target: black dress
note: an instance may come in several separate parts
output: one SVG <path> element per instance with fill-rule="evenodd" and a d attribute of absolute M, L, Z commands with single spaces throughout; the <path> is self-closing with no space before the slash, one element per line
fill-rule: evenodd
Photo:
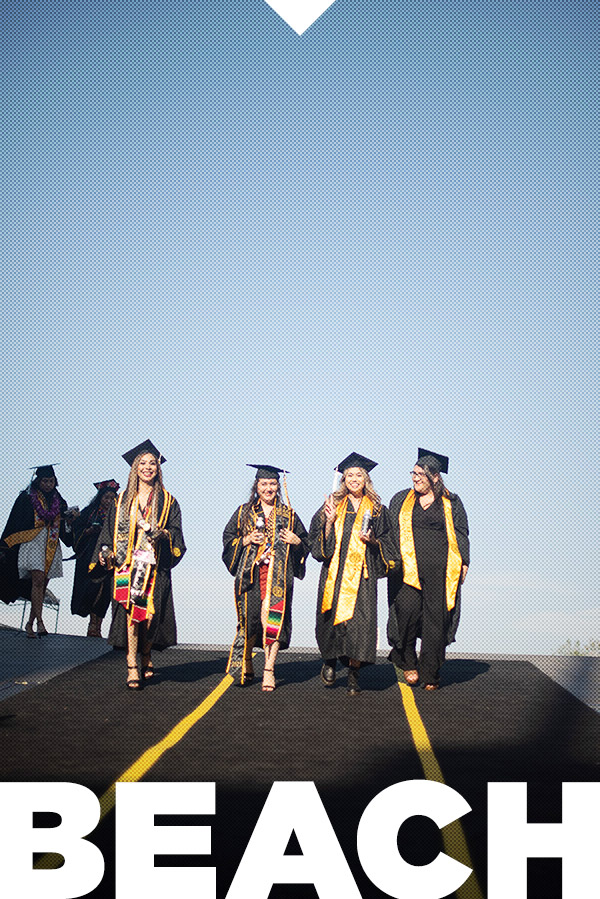
<path fill-rule="evenodd" d="M 182 530 L 180 506 L 173 497 L 164 528 L 170 533 L 170 540 L 161 540 L 157 546 L 156 576 L 153 597 L 155 612 L 147 628 L 147 637 L 153 649 L 162 650 L 177 643 L 177 636 L 171 577 L 171 569 L 179 563 L 186 550 Z M 118 648 L 127 648 L 127 612 L 123 605 L 113 600 L 113 616 L 107 642 Z M 93 558 L 97 560 L 100 549 L 104 544 L 113 547 L 116 515 L 116 509 L 113 505 L 109 510 L 95 548 Z M 112 586 L 114 580 L 114 571 L 108 572 L 97 563 L 91 572 L 94 578 L 108 578 Z M 164 507 L 166 490 L 159 495 L 157 514 L 158 519 Z"/>
<path fill-rule="evenodd" d="M 90 577 L 90 567 L 93 562 L 96 545 L 104 521 L 96 521 L 97 515 L 91 514 L 98 511 L 98 502 L 91 502 L 73 522 L 73 547 L 76 557 L 75 569 L 71 602 L 71 613 L 83 617 L 87 617 L 93 614 L 102 619 L 106 614 L 112 598 L 112 578 L 105 578 L 96 581 Z"/>
<path fill-rule="evenodd" d="M 325 538 L 325 521 L 322 508 L 313 516 L 309 532 L 309 541 L 311 553 L 316 560 L 323 563 L 319 581 L 316 620 L 316 638 L 322 658 L 327 660 L 340 659 L 345 665 L 351 658 L 366 664 L 375 662 L 377 645 L 377 579 L 388 574 L 390 559 L 390 549 L 388 543 L 389 521 L 387 509 L 382 506 L 379 512 L 373 515 L 371 526 L 376 544 L 366 543 L 365 560 L 368 577 L 361 573 L 353 614 L 349 620 L 334 624 L 341 585 L 352 531 L 356 518 L 352 503 L 348 502 L 341 539 L 340 556 L 331 609 L 322 613 L 322 603 L 330 565 L 335 553 L 336 544 L 335 528 L 332 524 L 329 536 Z"/>
<path fill-rule="evenodd" d="M 404 582 L 402 564 L 397 567 L 388 579 L 388 600 L 389 604 L 388 639 L 391 646 L 390 659 L 403 670 L 418 670 L 422 683 L 437 684 L 447 645 L 454 641 L 460 615 L 460 584 L 455 591 L 453 608 L 448 609 L 446 576 L 449 550 L 449 541 L 442 497 L 438 497 L 426 510 L 422 508 L 417 497 L 412 510 L 412 529 L 420 589 Z M 469 545 L 467 516 L 459 497 L 451 493 L 449 497 L 457 546 L 464 566 L 469 564 Z M 400 532 L 399 517 L 402 506 L 411 491 L 405 489 L 394 496 L 390 504 L 390 512 L 396 550 L 400 550 Z M 416 640 L 421 637 L 420 655 L 417 660 Z"/>
<path fill-rule="evenodd" d="M 244 504 L 236 510 L 225 527 L 223 534 L 223 561 L 235 578 L 234 584 L 237 618 L 236 636 L 231 649 L 227 670 L 235 675 L 239 673 L 243 683 L 242 662 L 249 641 L 254 641 L 254 645 L 261 645 L 264 638 L 261 617 L 262 604 L 260 566 L 257 562 L 257 545 L 251 544 L 244 548 L 243 537 L 254 529 L 257 516 L 262 514 L 262 504 Z M 282 558 L 284 573 L 281 586 L 282 594 L 283 614 L 278 637 L 279 648 L 283 650 L 290 646 L 292 623 L 292 605 L 294 578 L 303 579 L 305 572 L 305 564 L 308 553 L 308 537 L 305 527 L 296 513 L 283 504 L 277 504 L 275 514 L 277 519 L 276 526 L 287 526 L 300 540 L 300 545 L 288 544 Z M 245 532 L 244 521 L 248 522 Z M 269 531 L 270 518 L 267 527 Z"/>

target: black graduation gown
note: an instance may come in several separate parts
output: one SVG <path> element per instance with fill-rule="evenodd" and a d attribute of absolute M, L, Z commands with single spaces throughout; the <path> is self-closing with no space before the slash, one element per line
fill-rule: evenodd
<path fill-rule="evenodd" d="M 177 637 L 172 588 L 171 569 L 177 565 L 186 551 L 182 530 L 181 513 L 178 501 L 174 497 L 165 526 L 171 537 L 171 542 L 161 539 L 157 553 L 156 576 L 153 600 L 155 612 L 148 627 L 148 637 L 154 650 L 162 650 L 177 643 Z M 118 648 L 127 648 L 127 612 L 122 605 L 113 600 L 113 616 L 107 642 Z M 104 524 L 93 553 L 93 559 L 97 559 L 100 549 L 104 544 L 113 547 L 116 515 L 116 506 L 112 506 L 107 513 Z M 112 587 L 114 581 L 114 570 L 107 572 L 98 562 L 91 572 L 94 578 L 109 578 Z M 158 508 L 159 517 L 164 503 L 164 495 L 160 495 Z"/>
<path fill-rule="evenodd" d="M 97 509 L 98 503 L 91 502 L 73 522 L 73 546 L 76 557 L 75 569 L 71 602 L 71 614 L 87 617 L 92 613 L 103 619 L 112 599 L 112 578 L 105 578 L 99 580 L 90 578 L 90 566 L 94 557 L 94 553 L 102 525 L 98 523 L 88 535 L 84 533 L 93 523 L 90 519 L 91 509 Z"/>
<path fill-rule="evenodd" d="M 348 502 L 341 542 L 339 566 L 331 609 L 323 613 L 321 607 L 330 564 L 335 552 L 336 544 L 335 525 L 330 529 L 329 537 L 325 539 L 325 527 L 321 508 L 312 518 L 309 533 L 310 552 L 316 560 L 323 563 L 319 581 L 316 620 L 316 639 L 323 659 L 340 659 L 344 665 L 352 658 L 363 663 L 373 663 L 376 659 L 377 637 L 377 579 L 386 575 L 390 566 L 391 546 L 388 541 L 389 521 L 387 509 L 382 505 L 380 512 L 372 517 L 371 529 L 377 544 L 367 544 L 365 556 L 369 577 L 365 578 L 363 569 L 359 585 L 353 617 L 346 622 L 334 623 L 340 587 L 352 529 L 356 518 L 351 502 Z"/>
<path fill-rule="evenodd" d="M 18 561 L 19 543 L 9 547 L 5 540 L 15 534 L 33 529 L 35 522 L 35 515 L 29 491 L 24 489 L 18 496 L 14 503 L 0 540 L 0 599 L 6 603 L 10 603 L 19 598 L 31 599 L 31 578 L 20 579 L 18 569 Z M 67 547 L 72 545 L 72 532 L 62 516 L 67 507 L 67 503 L 59 493 L 61 514 L 60 529 L 60 539 Z"/>
<path fill-rule="evenodd" d="M 395 551 L 400 560 L 388 578 L 388 601 L 389 605 L 388 640 L 392 647 L 399 646 L 403 643 L 404 627 L 398 616 L 399 597 L 403 584 L 403 570 L 400 553 L 400 540 L 399 513 L 406 498 L 411 491 L 410 487 L 395 494 L 390 503 L 391 532 L 393 537 Z M 449 494 L 458 548 L 464 565 L 469 565 L 470 554 L 468 520 L 462 501 L 456 494 Z M 435 551 L 435 530 L 419 534 L 415 532 L 415 552 L 418 568 L 420 557 L 422 566 L 427 565 Z M 443 637 L 446 646 L 455 641 L 460 616 L 461 598 L 461 588 L 459 583 L 454 608 L 446 615 Z M 448 540 L 445 531 L 439 533 L 439 542 L 440 566 L 445 566 L 448 549 Z M 445 585 L 439 591 L 439 607 L 446 605 Z M 440 581 L 445 578 L 445 570 Z"/>
<path fill-rule="evenodd" d="M 263 642 L 263 630 L 261 620 L 261 609 L 262 605 L 259 573 L 256 559 L 257 547 L 253 543 L 248 547 L 243 546 L 242 520 L 248 504 L 244 504 L 234 512 L 224 529 L 222 558 L 229 571 L 235 576 L 235 586 L 236 608 L 238 616 L 238 640 L 244 628 L 244 615 L 246 619 L 246 639 L 255 638 L 255 645 L 260 646 Z M 290 645 L 292 625 L 292 602 L 294 578 L 303 579 L 305 574 L 305 564 L 308 553 L 308 537 L 305 527 L 295 511 L 292 530 L 300 539 L 300 545 L 288 545 L 288 557 L 292 563 L 286 567 L 285 596 L 285 610 L 279 638 L 279 649 L 286 649 Z M 262 512 L 262 506 L 256 506 L 253 513 Z"/>

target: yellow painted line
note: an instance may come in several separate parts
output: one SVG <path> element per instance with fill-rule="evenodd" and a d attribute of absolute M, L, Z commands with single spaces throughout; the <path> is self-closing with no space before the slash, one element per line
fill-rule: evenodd
<path fill-rule="evenodd" d="M 201 704 L 178 723 L 164 738 L 144 752 L 111 786 L 100 798 L 100 815 L 99 824 L 115 806 L 117 782 L 138 782 L 162 756 L 165 752 L 177 744 L 200 719 L 212 708 L 234 681 L 232 675 L 226 675 L 217 687 L 205 698 Z M 47 853 L 34 864 L 34 868 L 55 868 L 62 864 L 61 856 L 53 853 Z"/>
<path fill-rule="evenodd" d="M 426 779 L 445 784 L 444 778 L 425 727 L 415 701 L 413 689 L 400 681 L 401 674 L 397 670 L 398 682 L 402 697 L 405 712 L 414 742 Z M 484 899 L 480 888 L 470 855 L 461 822 L 457 820 L 452 822 L 441 830 L 444 849 L 448 855 L 472 869 L 471 873 L 464 884 L 456 890 L 455 895 L 460 899 Z"/>

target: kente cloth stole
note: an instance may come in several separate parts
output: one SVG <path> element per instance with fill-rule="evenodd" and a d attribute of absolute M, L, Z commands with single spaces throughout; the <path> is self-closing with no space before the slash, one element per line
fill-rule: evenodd
<path fill-rule="evenodd" d="M 253 543 L 244 548 L 242 528 L 244 506 L 240 506 L 237 522 L 238 534 L 235 541 L 236 547 L 233 561 L 230 566 L 230 570 L 233 570 L 238 551 L 242 552 L 235 581 L 234 591 L 238 623 L 235 637 L 230 650 L 226 671 L 234 677 L 240 675 L 242 685 L 245 680 L 243 661 L 245 656 L 247 643 L 247 597 L 246 574 L 250 564 L 250 573 L 253 574 L 253 563 L 250 559 L 254 550 Z M 257 514 L 262 514 L 262 510 L 252 509 L 253 516 L 248 533 L 255 529 Z"/>
<path fill-rule="evenodd" d="M 368 571 L 366 563 L 366 543 L 360 539 L 363 516 L 368 511 L 372 516 L 373 504 L 370 498 L 365 495 L 361 500 L 352 529 L 342 576 L 334 621 L 334 625 L 350 620 L 353 616 L 362 572 L 368 578 Z M 334 526 L 335 530 L 336 544 L 334 554 L 330 563 L 322 601 L 321 612 L 330 611 L 332 606 L 335 586 L 339 568 L 341 546 L 348 501 L 347 495 L 338 506 L 338 511 Z"/>
<path fill-rule="evenodd" d="M 137 495 L 128 513 L 123 502 L 125 494 L 123 493 L 118 497 L 116 513 L 116 522 L 113 548 L 116 556 L 116 568 L 114 582 L 114 599 L 126 609 L 130 621 L 144 621 L 153 615 L 155 610 L 153 600 L 156 577 L 156 567 L 160 550 L 154 549 L 145 531 L 137 527 L 139 512 L 139 501 Z M 163 491 L 163 508 L 157 522 L 157 528 L 164 528 L 173 499 L 167 491 Z M 144 520 L 149 521 L 151 515 L 152 503 L 150 498 L 143 516 Z"/>
<path fill-rule="evenodd" d="M 293 531 L 294 515 L 292 510 L 286 507 L 279 507 L 275 504 L 268 522 L 273 528 L 273 537 L 267 579 L 265 601 L 267 605 L 266 626 L 264 636 L 264 645 L 270 645 L 279 639 L 285 613 L 286 595 L 286 576 L 289 557 L 290 545 L 283 542 L 279 536 L 279 532 L 283 527 Z"/>
<path fill-rule="evenodd" d="M 418 572 L 412 524 L 412 515 L 416 497 L 415 491 L 411 490 L 404 501 L 399 514 L 400 536 L 400 548 L 404 574 L 403 578 L 404 582 L 417 589 L 421 589 Z M 454 608 L 456 600 L 456 596 L 462 568 L 462 558 L 459 551 L 453 520 L 451 502 L 446 496 L 442 498 L 448 544 L 448 553 L 446 571 L 446 605 L 448 612 Z"/>

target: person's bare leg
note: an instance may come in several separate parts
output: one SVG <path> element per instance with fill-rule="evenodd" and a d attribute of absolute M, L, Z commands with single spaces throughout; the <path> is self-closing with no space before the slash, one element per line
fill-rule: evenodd
<path fill-rule="evenodd" d="M 140 629 L 139 634 L 142 670 L 142 676 L 146 681 L 154 677 L 154 668 L 151 657 L 152 644 L 149 640 L 148 635 L 148 627 L 152 619 L 151 615 L 147 620 L 139 625 Z"/>
<path fill-rule="evenodd" d="M 31 593 L 31 603 L 30 614 L 28 624 L 26 629 L 28 634 L 32 633 L 34 621 L 37 621 L 37 628 L 38 634 L 43 635 L 47 633 L 42 619 L 43 603 L 46 587 L 48 582 L 43 571 L 37 570 L 31 570 L 31 577 L 32 582 Z"/>
<path fill-rule="evenodd" d="M 139 689 L 141 685 L 139 677 L 137 657 L 139 638 L 139 624 L 128 620 L 127 627 L 127 681 L 128 687 L 131 683 L 131 689 Z"/>

